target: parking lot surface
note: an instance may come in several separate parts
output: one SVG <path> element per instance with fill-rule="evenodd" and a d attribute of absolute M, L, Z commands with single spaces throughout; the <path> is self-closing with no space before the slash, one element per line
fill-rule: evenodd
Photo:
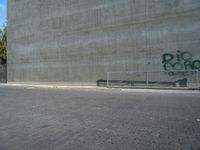
<path fill-rule="evenodd" d="M 200 150 L 200 92 L 194 91 L 140 90 L 102 89 L 69 89 L 40 88 L 32 87 L 20 87 L 0 86 L 0 150 Z"/>

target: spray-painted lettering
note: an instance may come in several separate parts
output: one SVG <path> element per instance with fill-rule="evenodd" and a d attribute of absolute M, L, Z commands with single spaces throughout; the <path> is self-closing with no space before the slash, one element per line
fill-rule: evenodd
<path fill-rule="evenodd" d="M 182 70 L 200 70 L 200 60 L 193 60 L 193 57 L 191 53 L 186 51 L 185 52 L 181 52 L 179 49 L 176 54 L 177 55 L 170 54 L 172 53 L 167 53 L 163 54 L 162 59 L 163 59 L 162 63 L 163 63 L 164 70 L 166 71 L 170 71 L 169 75 L 175 75 L 177 74 L 173 71 Z"/>

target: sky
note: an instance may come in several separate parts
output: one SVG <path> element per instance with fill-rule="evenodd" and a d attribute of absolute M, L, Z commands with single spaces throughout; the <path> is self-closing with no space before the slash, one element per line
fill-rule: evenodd
<path fill-rule="evenodd" d="M 7 13 L 6 8 L 7 10 L 6 1 L 8 0 L 0 0 L 0 26 L 1 30 L 2 28 L 6 23 L 6 20 L 7 16 L 6 18 Z"/>

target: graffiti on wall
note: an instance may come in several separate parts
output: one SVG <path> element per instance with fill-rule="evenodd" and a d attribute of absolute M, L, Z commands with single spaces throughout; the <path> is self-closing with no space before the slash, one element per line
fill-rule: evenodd
<path fill-rule="evenodd" d="M 179 70 L 200 70 L 200 60 L 193 60 L 193 57 L 191 53 L 187 51 L 183 52 L 182 53 L 179 49 L 175 55 L 170 53 L 167 53 L 163 54 L 162 58 L 163 60 L 162 59 L 163 66 L 165 71 L 170 71 L 169 75 L 177 75 L 176 71 Z M 180 73 L 181 72 L 177 73 L 180 74 Z"/>

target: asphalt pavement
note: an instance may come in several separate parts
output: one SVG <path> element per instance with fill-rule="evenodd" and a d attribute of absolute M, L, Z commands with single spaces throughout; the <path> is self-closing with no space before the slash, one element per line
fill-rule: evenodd
<path fill-rule="evenodd" d="M 0 150 L 200 150 L 200 91 L 179 91 L 157 90 L 132 90 L 87 88 L 83 89 L 79 88 L 68 88 L 64 89 L 48 88 L 25 87 L 0 86 Z"/>

